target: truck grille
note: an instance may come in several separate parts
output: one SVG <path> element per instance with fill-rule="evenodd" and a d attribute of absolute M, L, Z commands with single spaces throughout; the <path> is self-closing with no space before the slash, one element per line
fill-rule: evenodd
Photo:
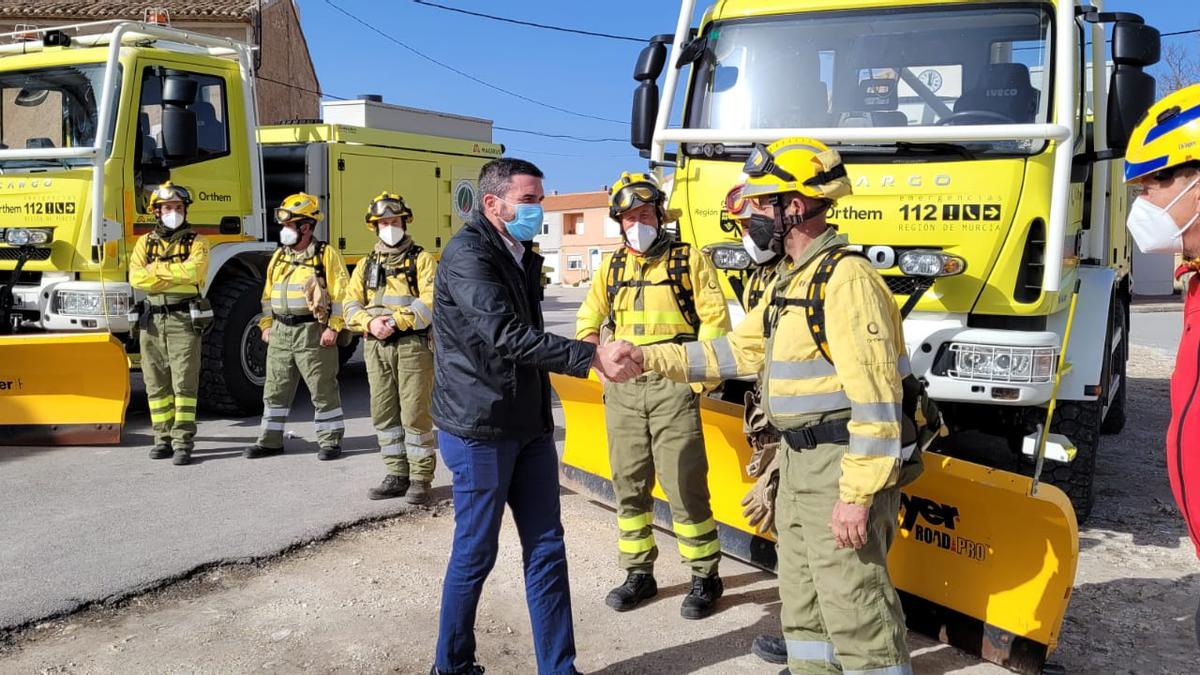
<path fill-rule="evenodd" d="M 0 261 L 15 261 L 19 259 L 20 255 L 20 250 L 16 248 L 0 248 Z M 49 259 L 51 252 L 50 248 L 34 248 L 27 260 L 36 261 L 43 261 Z"/>
<path fill-rule="evenodd" d="M 917 288 L 920 282 L 918 278 L 905 276 L 885 276 L 884 279 L 890 291 L 895 295 L 911 295 Z"/>

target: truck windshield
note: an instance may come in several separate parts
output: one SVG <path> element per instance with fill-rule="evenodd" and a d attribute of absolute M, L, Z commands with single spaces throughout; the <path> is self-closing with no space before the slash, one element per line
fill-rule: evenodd
<path fill-rule="evenodd" d="M 1052 17 L 1041 6 L 988 6 L 948 10 L 899 9 L 864 12 L 825 12 L 720 22 L 708 26 L 691 51 L 693 78 L 685 119 L 686 128 L 718 129 L 880 127 L 1038 123 L 1048 120 Z M 954 153 L 1032 153 L 1041 150 L 1044 141 L 1025 140 L 934 145 L 931 150 L 951 148 Z M 906 153 L 915 147 L 899 137 L 896 142 L 838 146 L 843 152 Z"/>
<path fill-rule="evenodd" d="M 103 83 L 105 63 L 60 66 L 18 71 L 0 71 L 0 169 L 32 168 L 49 165 L 68 166 L 86 164 L 90 161 L 82 158 L 26 159 L 4 159 L 2 151 L 8 149 L 89 147 L 94 145 L 98 121 L 99 93 Z"/>

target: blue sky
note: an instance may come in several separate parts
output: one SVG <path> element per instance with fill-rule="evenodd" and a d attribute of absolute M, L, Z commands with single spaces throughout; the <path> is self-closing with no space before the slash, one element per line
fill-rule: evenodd
<path fill-rule="evenodd" d="M 547 173 L 546 186 L 561 192 L 599 189 L 622 171 L 646 166 L 627 142 L 633 80 L 630 74 L 642 44 L 568 34 L 495 22 L 418 5 L 408 0 L 331 0 L 336 4 L 425 54 L 492 84 L 557 107 L 623 122 L 617 123 L 566 114 L 497 92 L 423 59 L 354 22 L 322 0 L 299 0 L 301 18 L 323 91 L 346 98 L 366 93 L 382 94 L 386 101 L 408 106 L 488 118 L 500 126 L 592 138 L 617 138 L 622 142 L 583 143 L 496 130 L 494 138 L 512 154 L 534 161 Z M 582 0 L 530 0 L 502 2 L 484 0 L 437 0 L 442 4 L 537 22 L 638 37 L 673 32 L 679 5 L 671 0 L 647 0 L 625 4 L 587 2 Z M 1194 0 L 1108 0 L 1107 11 L 1137 11 L 1165 32 L 1200 27 Z M 1166 39 L 1200 50 L 1200 39 L 1193 35 Z"/>

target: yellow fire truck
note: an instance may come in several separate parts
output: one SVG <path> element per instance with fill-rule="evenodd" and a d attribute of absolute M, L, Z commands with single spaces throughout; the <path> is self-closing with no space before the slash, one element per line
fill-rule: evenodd
<path fill-rule="evenodd" d="M 705 248 L 721 270 L 735 324 L 743 312 L 736 302 L 750 259 L 742 249 L 737 221 L 723 217 L 722 204 L 753 147 L 793 135 L 817 138 L 841 151 L 855 194 L 841 201 L 829 218 L 876 265 L 906 313 L 904 330 L 912 366 L 957 432 L 943 455 L 929 453 L 923 477 L 904 490 L 900 532 L 889 563 L 913 627 L 1020 671 L 1038 672 L 1056 643 L 1073 582 L 1078 549 L 1076 513 L 1085 518 L 1093 502 L 1093 475 L 1101 432 L 1118 432 L 1124 423 L 1131 250 L 1124 224 L 1130 197 L 1121 181 L 1121 158 L 1131 129 L 1155 98 L 1155 80 L 1143 70 L 1159 59 L 1160 34 L 1135 14 L 1104 13 L 1100 1 L 995 2 L 988 0 L 722 0 L 697 17 L 695 0 L 682 0 L 675 32 L 653 38 L 636 62 L 631 139 L 653 168 L 674 171 L 671 206 L 682 211 L 679 235 Z M 739 405 L 708 398 L 702 410 L 710 466 L 709 483 L 724 550 L 769 567 L 774 564 L 774 544 L 747 526 L 739 501 L 751 485 Z M 564 473 L 569 482 L 602 496 L 611 493 L 598 384 L 555 378 L 567 421 Z M 999 437 L 1000 457 L 981 457 L 969 431 Z M 1043 461 L 1049 486 L 1037 484 Z M 660 524 L 670 516 L 659 504 Z M 726 381 L 727 391 L 747 384 Z"/>
<path fill-rule="evenodd" d="M 0 435 L 5 443 L 118 442 L 129 393 L 127 353 L 137 350 L 126 315 L 136 297 L 127 281 L 127 261 L 137 237 L 154 226 L 144 204 L 148 191 L 166 179 L 188 187 L 197 196 L 188 218 L 213 244 L 206 294 L 215 308 L 216 324 L 204 340 L 200 406 L 223 413 L 250 414 L 260 411 L 266 352 L 256 329 L 263 273 L 279 231 L 264 208 L 301 189 L 319 196 L 327 217 L 320 233 L 353 264 L 374 244 L 361 216 L 371 197 L 383 190 L 402 192 L 417 215 L 412 234 L 423 247 L 438 252 L 475 204 L 475 177 L 483 163 L 502 154 L 502 147 L 491 142 L 491 122 L 387 105 L 374 99 L 326 105 L 326 120 L 258 128 L 252 51 L 249 45 L 160 25 L 113 21 L 26 31 L 1 37 L 0 82 Z"/>

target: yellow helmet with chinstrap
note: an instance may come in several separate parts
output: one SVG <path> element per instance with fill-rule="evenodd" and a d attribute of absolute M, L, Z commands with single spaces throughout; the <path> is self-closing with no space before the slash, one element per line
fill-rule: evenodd
<path fill-rule="evenodd" d="M 852 193 L 852 187 L 839 153 L 818 140 L 807 138 L 794 137 L 779 140 L 767 146 L 757 145 L 742 168 L 747 177 L 739 195 L 742 199 L 795 192 L 815 199 L 836 200 Z"/>
<path fill-rule="evenodd" d="M 412 220 L 413 212 L 400 195 L 385 191 L 373 198 L 366 213 L 365 220 L 369 228 L 375 230 L 377 220 L 393 217 L 402 217 L 406 223 Z"/>
<path fill-rule="evenodd" d="M 275 211 L 275 218 L 278 223 L 283 224 L 294 220 L 309 219 L 319 222 L 323 219 L 319 201 L 315 196 L 302 192 L 287 196 Z"/>

